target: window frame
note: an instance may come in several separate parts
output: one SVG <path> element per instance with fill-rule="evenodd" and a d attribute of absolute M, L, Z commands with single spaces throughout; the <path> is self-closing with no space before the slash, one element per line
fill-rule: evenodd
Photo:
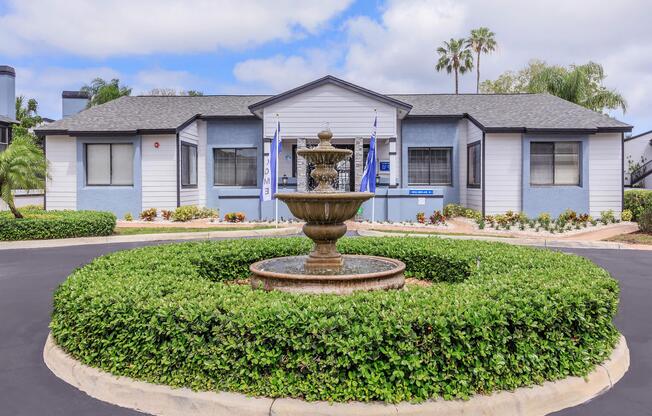
<path fill-rule="evenodd" d="M 113 145 L 130 145 L 132 148 L 132 165 L 134 162 L 135 158 L 133 157 L 134 143 L 130 142 L 120 142 L 112 143 L 100 142 L 96 143 L 84 143 L 84 159 L 85 181 L 85 186 L 94 187 L 134 187 L 134 183 L 135 169 L 132 168 L 132 173 L 131 184 L 115 184 L 111 183 L 113 179 Z M 109 184 L 93 184 L 89 183 L 88 178 L 88 148 L 89 144 L 90 146 L 97 145 L 109 145 Z"/>
<path fill-rule="evenodd" d="M 467 188 L 472 188 L 477 189 L 481 188 L 482 180 L 482 167 L 481 140 L 471 143 L 467 144 L 467 185 L 466 183 Z M 471 183 L 471 177 L 470 172 L 472 161 L 471 163 L 470 157 L 471 149 L 477 148 L 476 152 L 479 156 L 478 159 L 479 165 L 475 171 L 477 178 L 477 183 Z M 475 161 L 472 162 L 475 163 Z"/>
<path fill-rule="evenodd" d="M 198 145 L 190 142 L 180 141 L 180 155 L 181 159 L 179 164 L 180 174 L 180 181 L 182 189 L 194 189 L 198 188 L 198 181 L 199 177 L 198 172 Z M 189 148 L 195 148 L 195 184 L 183 184 L 184 163 L 183 150 L 184 147 Z M 190 171 L 188 171 L 188 178 L 190 178 Z"/>
<path fill-rule="evenodd" d="M 583 187 L 583 165 L 582 161 L 583 157 L 583 150 L 582 146 L 583 142 L 580 140 L 564 140 L 536 141 L 530 141 L 529 161 L 530 169 L 529 183 L 530 187 Z M 556 151 L 558 143 L 572 143 L 577 144 L 578 148 L 577 156 L 578 160 L 577 168 L 578 170 L 578 181 L 574 184 L 556 184 L 556 157 L 557 153 Z M 532 144 L 553 144 L 552 161 L 552 183 L 544 184 L 536 184 L 532 183 Z"/>
<path fill-rule="evenodd" d="M 454 182 L 454 178 L 453 176 L 454 170 L 453 146 L 414 146 L 412 147 L 407 147 L 407 176 L 408 186 L 445 186 L 452 187 Z M 409 172 L 410 162 L 410 150 L 428 150 L 428 156 L 429 160 L 428 163 L 428 183 L 414 183 L 410 182 Z M 449 183 L 432 183 L 431 172 L 430 167 L 432 163 L 432 158 L 431 151 L 434 150 L 448 150 L 449 170 Z"/>
<path fill-rule="evenodd" d="M 252 185 L 238 185 L 237 183 L 232 185 L 226 184 L 217 184 L 217 177 L 215 174 L 216 152 L 219 150 L 234 150 L 235 157 L 234 160 L 234 171 L 237 172 L 237 158 L 238 150 L 253 150 L 256 152 L 258 152 L 258 147 L 254 146 L 248 147 L 213 147 L 212 151 L 213 153 L 213 187 L 250 188 L 258 188 L 258 154 L 256 156 L 256 166 L 255 183 Z M 237 179 L 237 173 L 233 176 Z"/>
<path fill-rule="evenodd" d="M 11 127 L 3 126 L 0 125 L 0 144 L 9 145 Z"/>

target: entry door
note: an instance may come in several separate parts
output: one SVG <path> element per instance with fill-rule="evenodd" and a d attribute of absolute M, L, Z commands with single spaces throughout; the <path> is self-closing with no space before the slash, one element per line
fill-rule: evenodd
<path fill-rule="evenodd" d="M 331 185 L 339 192 L 355 192 L 355 184 L 354 180 L 355 176 L 355 162 L 354 157 L 355 153 L 353 153 L 351 158 L 340 162 L 335 166 L 338 173 L 338 177 Z M 309 175 L 314 167 L 313 163 L 308 163 L 307 166 L 308 188 L 311 192 L 317 185 L 313 178 Z M 347 149 L 354 151 L 354 145 L 334 145 L 334 147 L 342 149 Z"/>

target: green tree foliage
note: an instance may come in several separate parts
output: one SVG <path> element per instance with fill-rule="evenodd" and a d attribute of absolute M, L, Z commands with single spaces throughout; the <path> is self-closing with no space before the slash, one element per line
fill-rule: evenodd
<path fill-rule="evenodd" d="M 26 100 L 24 96 L 21 95 L 16 98 L 15 104 L 16 120 L 19 121 L 19 126 L 25 129 L 33 128 L 34 127 L 42 122 L 42 118 L 38 114 L 38 102 L 33 98 Z"/>
<path fill-rule="evenodd" d="M 475 62 L 476 70 L 476 93 L 478 93 L 480 88 L 480 58 L 482 53 L 488 54 L 494 51 L 497 45 L 495 38 L 495 33 L 485 27 L 480 27 L 480 28 L 471 30 L 470 38 L 466 40 L 466 46 L 476 53 L 476 64 Z"/>
<path fill-rule="evenodd" d="M 204 94 L 203 92 L 196 90 L 177 90 L 173 88 L 152 88 L 146 95 L 159 96 L 203 96 Z"/>
<path fill-rule="evenodd" d="M 14 133 L 19 132 L 19 134 L 15 134 L 11 143 L 4 152 L 0 153 L 0 197 L 8 206 L 15 218 L 23 218 L 22 214 L 18 211 L 14 204 L 13 193 L 12 191 L 18 189 L 36 189 L 43 188 L 47 170 L 47 163 L 43 151 L 37 144 L 33 135 L 29 134 L 25 134 L 18 129 L 14 129 Z"/>
<path fill-rule="evenodd" d="M 620 93 L 604 86 L 603 82 L 606 77 L 603 67 L 599 64 L 591 61 L 585 64 L 566 67 L 554 65 L 548 65 L 542 61 L 535 60 L 530 62 L 527 67 L 516 72 L 508 71 L 499 76 L 496 80 L 488 80 L 483 82 L 480 88 L 482 92 L 489 93 L 548 93 L 585 107 L 594 111 L 603 112 L 608 109 L 621 109 L 624 113 L 627 108 L 626 100 Z"/>
<path fill-rule="evenodd" d="M 102 104 L 124 96 L 129 96 L 131 93 L 131 88 L 123 85 L 121 87 L 119 79 L 113 79 L 109 82 L 99 77 L 91 81 L 91 83 L 82 87 L 81 91 L 89 93 L 91 97 L 88 107 Z"/>
<path fill-rule="evenodd" d="M 445 41 L 443 45 L 436 49 L 439 56 L 436 66 L 436 70 L 439 71 L 446 70 L 447 74 L 454 73 L 455 87 L 455 94 L 459 94 L 459 83 L 458 78 L 460 73 L 463 74 L 473 69 L 473 57 L 471 51 L 466 44 L 466 42 L 464 38 L 456 39 L 451 38 L 448 42 Z"/>

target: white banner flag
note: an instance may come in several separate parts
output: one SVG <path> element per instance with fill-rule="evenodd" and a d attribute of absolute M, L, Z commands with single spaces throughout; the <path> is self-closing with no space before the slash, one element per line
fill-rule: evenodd
<path fill-rule="evenodd" d="M 270 201 L 272 198 L 272 173 L 270 159 L 271 155 L 267 155 L 264 159 L 264 171 L 263 184 L 261 192 L 261 199 L 264 201 Z"/>

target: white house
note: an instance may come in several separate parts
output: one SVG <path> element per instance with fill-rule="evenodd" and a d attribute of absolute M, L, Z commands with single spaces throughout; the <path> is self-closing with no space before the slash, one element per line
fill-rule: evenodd
<path fill-rule="evenodd" d="M 536 215 L 544 211 L 555 215 L 568 208 L 599 217 L 600 211 L 611 209 L 619 214 L 622 208 L 623 135 L 633 127 L 548 94 L 413 94 L 385 95 L 330 76 L 325 77 L 274 96 L 234 95 L 199 96 L 127 96 L 77 113 L 37 129 L 37 134 L 44 136 L 51 170 L 46 192 L 46 209 L 89 209 L 110 210 L 121 216 L 128 212 L 135 214 L 146 208 L 169 209 L 190 204 L 218 208 L 221 212 L 242 211 L 251 219 L 273 217 L 273 202 L 259 201 L 263 165 L 277 121 L 281 124 L 282 142 L 279 181 L 286 192 L 310 190 L 309 167 L 295 150 L 317 143 L 316 132 L 327 127 L 333 132 L 335 145 L 354 150 L 353 160 L 339 164 L 338 191 L 358 190 L 374 118 L 378 117 L 378 185 L 375 201 L 376 218 L 392 220 L 414 219 L 418 211 L 430 213 L 448 203 L 459 203 L 491 215 L 511 210 Z M 363 206 L 363 216 L 370 216 L 371 200 Z M 288 207 L 282 206 L 280 216 L 289 217 Z"/>

